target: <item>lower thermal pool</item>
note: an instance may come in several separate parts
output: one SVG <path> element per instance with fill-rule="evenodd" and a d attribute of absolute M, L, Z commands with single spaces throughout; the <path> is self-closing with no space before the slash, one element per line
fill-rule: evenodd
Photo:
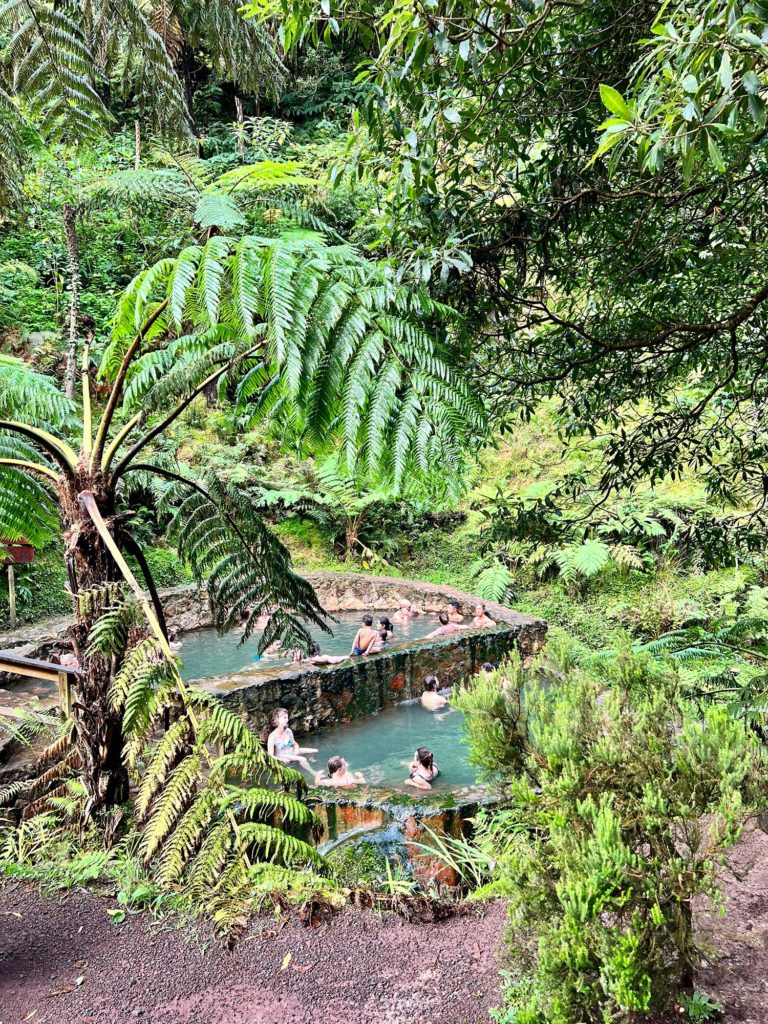
<path fill-rule="evenodd" d="M 214 628 L 201 628 L 181 634 L 182 646 L 179 655 L 183 663 L 182 677 L 189 680 L 234 673 L 245 669 L 272 668 L 288 664 L 288 659 L 272 656 L 257 657 L 260 631 L 256 632 L 240 647 L 241 633 L 235 629 L 224 636 L 219 636 Z M 337 622 L 329 622 L 333 635 L 326 634 L 315 626 L 309 626 L 309 632 L 320 646 L 322 655 L 348 655 L 364 612 L 336 612 Z M 391 642 L 398 644 L 423 637 L 439 625 L 436 615 L 421 615 L 404 624 L 395 623 L 395 633 Z M 374 615 L 374 626 L 378 623 L 379 612 Z"/>
<path fill-rule="evenodd" d="M 421 792 L 403 784 L 409 774 L 409 767 L 416 747 L 425 746 L 432 751 L 442 774 L 432 787 L 435 792 L 446 792 L 459 788 L 474 785 L 477 781 L 476 769 L 467 762 L 468 748 L 463 739 L 463 714 L 450 707 L 436 712 L 426 711 L 419 702 L 408 702 L 391 707 L 378 714 L 343 725 L 310 734 L 299 739 L 301 746 L 318 747 L 318 753 L 308 759 L 315 770 L 326 769 L 327 760 L 332 756 L 341 755 L 348 761 L 351 770 L 363 772 L 367 784 L 401 789 L 416 794 Z"/>

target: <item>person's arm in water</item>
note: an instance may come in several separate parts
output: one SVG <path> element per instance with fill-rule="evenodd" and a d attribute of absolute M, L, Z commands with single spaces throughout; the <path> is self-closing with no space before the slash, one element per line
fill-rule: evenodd
<path fill-rule="evenodd" d="M 405 780 L 405 784 L 424 790 L 431 790 L 431 784 L 416 773 Z"/>
<path fill-rule="evenodd" d="M 365 656 L 373 653 L 378 653 L 381 649 L 380 636 L 374 631 L 363 653 Z"/>

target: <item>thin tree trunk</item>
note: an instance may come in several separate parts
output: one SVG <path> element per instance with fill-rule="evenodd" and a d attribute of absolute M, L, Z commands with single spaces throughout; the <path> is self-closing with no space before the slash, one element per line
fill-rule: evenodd
<path fill-rule="evenodd" d="M 244 150 L 245 146 L 244 129 L 244 114 L 242 100 L 236 96 L 235 99 L 236 114 L 238 129 L 238 137 L 237 141 L 240 163 L 244 164 Z"/>
<path fill-rule="evenodd" d="M 141 161 L 141 127 L 139 119 L 135 119 L 134 125 L 135 129 L 135 140 L 134 163 L 135 170 L 139 170 Z"/>
<path fill-rule="evenodd" d="M 181 67 L 184 90 L 185 104 L 190 125 L 192 132 L 196 135 L 193 110 L 194 90 L 194 75 L 192 67 L 192 53 L 189 47 L 185 43 L 182 48 L 181 57 Z"/>
<path fill-rule="evenodd" d="M 74 400 L 78 354 L 78 324 L 81 280 L 77 228 L 77 208 L 67 203 L 63 208 L 63 223 L 67 247 L 70 283 L 70 296 L 68 330 L 68 344 L 64 388 L 66 397 Z"/>

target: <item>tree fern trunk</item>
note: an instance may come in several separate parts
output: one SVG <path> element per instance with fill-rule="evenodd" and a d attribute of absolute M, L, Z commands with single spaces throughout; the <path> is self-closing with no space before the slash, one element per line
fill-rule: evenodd
<path fill-rule="evenodd" d="M 68 485 L 62 489 L 61 503 L 68 570 L 75 606 L 75 622 L 68 632 L 82 672 L 73 689 L 72 715 L 77 735 L 77 748 L 82 758 L 82 776 L 88 798 L 83 817 L 86 821 L 99 811 L 127 800 L 129 791 L 127 770 L 122 761 L 122 716 L 111 708 L 109 698 L 110 683 L 117 665 L 99 652 L 89 652 L 89 639 L 92 627 L 101 614 L 103 602 L 100 596 L 107 584 L 117 579 L 113 561 L 95 527 L 80 505 L 79 493 L 84 490 L 92 490 L 107 521 L 114 512 L 110 495 L 100 480 L 87 479 L 84 473 L 74 488 Z"/>

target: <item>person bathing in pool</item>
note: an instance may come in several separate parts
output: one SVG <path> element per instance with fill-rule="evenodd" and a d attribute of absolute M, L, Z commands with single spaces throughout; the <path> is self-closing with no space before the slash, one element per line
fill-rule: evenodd
<path fill-rule="evenodd" d="M 298 649 L 293 649 L 289 652 L 292 664 L 317 664 L 321 665 L 326 664 L 332 665 L 340 663 L 347 660 L 349 656 L 337 655 L 339 656 L 327 655 L 322 655 L 318 644 L 313 642 L 307 654 Z"/>
<path fill-rule="evenodd" d="M 427 634 L 423 639 L 429 639 L 452 635 L 467 627 L 465 627 L 450 621 L 449 616 L 447 612 L 439 612 L 439 621 L 440 625 L 434 630 Z"/>
<path fill-rule="evenodd" d="M 362 625 L 358 630 L 354 638 L 350 655 L 359 656 L 377 652 L 370 649 L 375 646 L 378 640 L 379 646 L 375 649 L 380 651 L 380 639 L 378 631 L 373 628 L 373 619 L 371 615 L 365 614 L 362 619 Z"/>
<path fill-rule="evenodd" d="M 381 616 L 378 621 L 378 630 L 383 643 L 387 643 L 394 637 L 394 626 L 390 619 L 386 616 Z"/>
<path fill-rule="evenodd" d="M 414 759 L 410 766 L 410 774 L 409 779 L 405 780 L 405 784 L 411 785 L 419 789 L 428 790 L 432 788 L 432 783 L 441 773 L 434 761 L 433 753 L 427 747 L 419 747 L 414 754 Z"/>
<path fill-rule="evenodd" d="M 365 780 L 361 772 L 350 772 L 347 760 L 338 755 L 330 758 L 327 763 L 327 775 L 321 770 L 315 774 L 314 785 L 346 787 L 365 784 Z"/>
<path fill-rule="evenodd" d="M 404 598 L 398 600 L 398 610 L 394 613 L 392 618 L 395 623 L 407 623 L 415 616 L 421 614 L 421 610 L 413 605 L 410 600 Z"/>
<path fill-rule="evenodd" d="M 448 604 L 447 613 L 451 622 L 459 624 L 463 622 L 465 618 L 460 609 L 460 604 L 456 599 L 451 599 L 446 603 Z"/>
<path fill-rule="evenodd" d="M 304 755 L 317 753 L 317 748 L 301 748 L 296 742 L 292 732 L 288 725 L 289 719 L 288 711 L 283 708 L 278 708 L 273 712 L 272 723 L 274 727 L 267 740 L 267 750 L 269 755 L 286 764 L 298 763 L 300 767 L 311 774 L 315 773 Z"/>
<path fill-rule="evenodd" d="M 486 607 L 484 603 L 479 603 L 475 606 L 474 615 L 471 624 L 471 628 L 476 628 L 495 627 L 498 623 L 487 614 Z"/>
<path fill-rule="evenodd" d="M 431 711 L 438 710 L 444 707 L 448 702 L 447 698 L 443 697 L 439 692 L 439 679 L 434 675 L 428 675 L 424 681 L 424 691 L 421 698 L 421 703 L 424 708 Z"/>

